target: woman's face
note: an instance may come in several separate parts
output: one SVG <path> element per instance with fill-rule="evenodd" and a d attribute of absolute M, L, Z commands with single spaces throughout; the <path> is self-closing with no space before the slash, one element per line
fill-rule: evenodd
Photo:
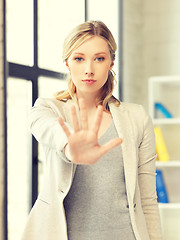
<path fill-rule="evenodd" d="M 77 93 L 94 93 L 97 95 L 101 93 L 101 89 L 106 82 L 108 77 L 108 73 L 112 68 L 114 63 L 112 61 L 109 48 L 107 42 L 100 37 L 96 36 L 85 42 L 73 51 L 72 52 L 66 63 L 67 67 L 69 68 L 72 79 L 76 87 Z"/>

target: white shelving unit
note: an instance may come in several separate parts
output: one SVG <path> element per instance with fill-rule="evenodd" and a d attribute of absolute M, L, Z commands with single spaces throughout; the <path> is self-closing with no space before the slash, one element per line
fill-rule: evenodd
<path fill-rule="evenodd" d="M 158 168 L 173 167 L 180 167 L 180 160 L 173 160 L 175 161 L 172 160 L 170 161 L 165 162 L 159 161 L 156 162 L 156 167 Z"/>
<path fill-rule="evenodd" d="M 170 119 L 166 118 L 165 119 L 159 118 L 161 119 L 153 119 L 153 121 L 154 125 L 158 125 L 169 124 L 180 124 L 180 118 L 174 118 Z"/>
<path fill-rule="evenodd" d="M 170 160 L 166 162 L 161 161 L 157 161 L 156 164 L 157 169 L 161 169 L 163 174 L 164 179 L 168 195 L 169 201 L 167 204 L 159 203 L 160 214 L 161 218 L 162 227 L 164 235 L 164 240 L 180 240 L 180 76 L 165 76 L 157 77 L 151 77 L 149 80 L 149 95 L 149 112 L 153 120 L 154 127 L 155 126 L 161 127 L 163 135 L 167 148 L 170 158 Z M 156 102 L 162 103 L 169 111 L 173 117 L 171 118 L 165 118 L 162 113 L 156 110 L 154 106 Z"/>
<path fill-rule="evenodd" d="M 166 209 L 170 210 L 168 209 L 175 210 L 180 209 L 180 203 L 174 203 L 168 204 L 170 203 L 166 204 L 159 203 L 159 208 L 162 209 Z"/>

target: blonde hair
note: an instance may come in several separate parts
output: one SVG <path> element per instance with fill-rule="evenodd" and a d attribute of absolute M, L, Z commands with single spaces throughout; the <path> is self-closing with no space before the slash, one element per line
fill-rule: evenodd
<path fill-rule="evenodd" d="M 115 59 L 115 51 L 117 50 L 117 46 L 113 36 L 109 29 L 107 27 L 103 22 L 99 21 L 89 21 L 79 25 L 71 31 L 69 35 L 66 38 L 64 42 L 63 49 L 63 61 L 67 61 L 73 51 L 86 41 L 91 38 L 95 36 L 98 36 L 104 39 L 107 43 L 109 47 L 111 58 L 113 62 Z M 102 88 L 102 92 L 101 96 L 97 99 L 96 100 L 96 105 L 101 104 L 104 108 L 105 110 L 109 110 L 108 103 L 110 99 L 114 102 L 118 103 L 119 105 L 119 101 L 113 97 L 111 99 L 114 86 L 115 76 L 115 75 L 113 71 L 109 71 L 108 77 L 106 82 Z M 69 99 L 74 99 L 72 100 L 76 101 L 76 88 L 73 82 L 71 77 L 69 75 L 68 84 L 68 90 L 59 92 L 55 95 L 55 99 L 65 101 Z"/>

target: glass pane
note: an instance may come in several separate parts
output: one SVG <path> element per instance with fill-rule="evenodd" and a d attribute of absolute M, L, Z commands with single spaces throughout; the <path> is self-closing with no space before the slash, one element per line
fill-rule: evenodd
<path fill-rule="evenodd" d="M 58 91 L 66 90 L 67 88 L 67 81 L 65 80 L 59 80 L 51 78 L 45 77 L 40 77 L 38 81 L 39 95 L 41 97 L 49 98 L 53 98 L 55 93 L 60 92 Z M 39 161 L 38 168 L 38 178 L 39 176 L 38 183 L 38 190 L 40 191 L 42 186 L 43 180 L 44 161 L 44 156 L 43 149 L 41 144 L 39 144 L 38 149 L 38 157 Z"/>
<path fill-rule="evenodd" d="M 7 57 L 8 61 L 31 66 L 33 65 L 33 0 L 15 0 L 17 1 L 12 0 L 8 0 L 6 1 L 7 9 L 6 15 L 7 17 Z"/>
<path fill-rule="evenodd" d="M 60 91 L 66 90 L 67 88 L 67 82 L 66 80 L 62 80 L 46 77 L 39 77 L 38 82 L 38 86 L 39 96 L 41 97 L 50 98 L 54 97 L 54 94 Z"/>
<path fill-rule="evenodd" d="M 63 42 L 65 37 L 72 28 L 78 24 L 84 22 L 84 0 L 68 0 L 64 1 L 54 0 L 39 0 L 38 10 L 39 18 L 39 40 L 38 44 L 39 48 L 39 67 L 48 69 L 56 71 L 65 72 L 67 71 L 62 61 L 62 48 Z"/>
<path fill-rule="evenodd" d="M 30 209 L 30 202 L 31 172 L 31 136 L 28 130 L 28 116 L 32 101 L 31 97 L 32 93 L 32 89 L 31 82 L 24 80 L 9 78 L 7 84 L 7 119 L 8 143 L 7 147 L 8 155 L 8 240 L 20 239 L 24 225 L 26 221 L 28 213 Z"/>

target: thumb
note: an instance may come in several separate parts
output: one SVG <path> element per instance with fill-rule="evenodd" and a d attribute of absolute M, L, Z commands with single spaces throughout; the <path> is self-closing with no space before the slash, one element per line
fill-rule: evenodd
<path fill-rule="evenodd" d="M 112 149 L 120 145 L 123 141 L 121 138 L 117 138 L 112 140 L 111 140 L 107 143 L 105 145 L 101 146 L 101 154 L 100 152 L 101 156 L 102 156 Z"/>

